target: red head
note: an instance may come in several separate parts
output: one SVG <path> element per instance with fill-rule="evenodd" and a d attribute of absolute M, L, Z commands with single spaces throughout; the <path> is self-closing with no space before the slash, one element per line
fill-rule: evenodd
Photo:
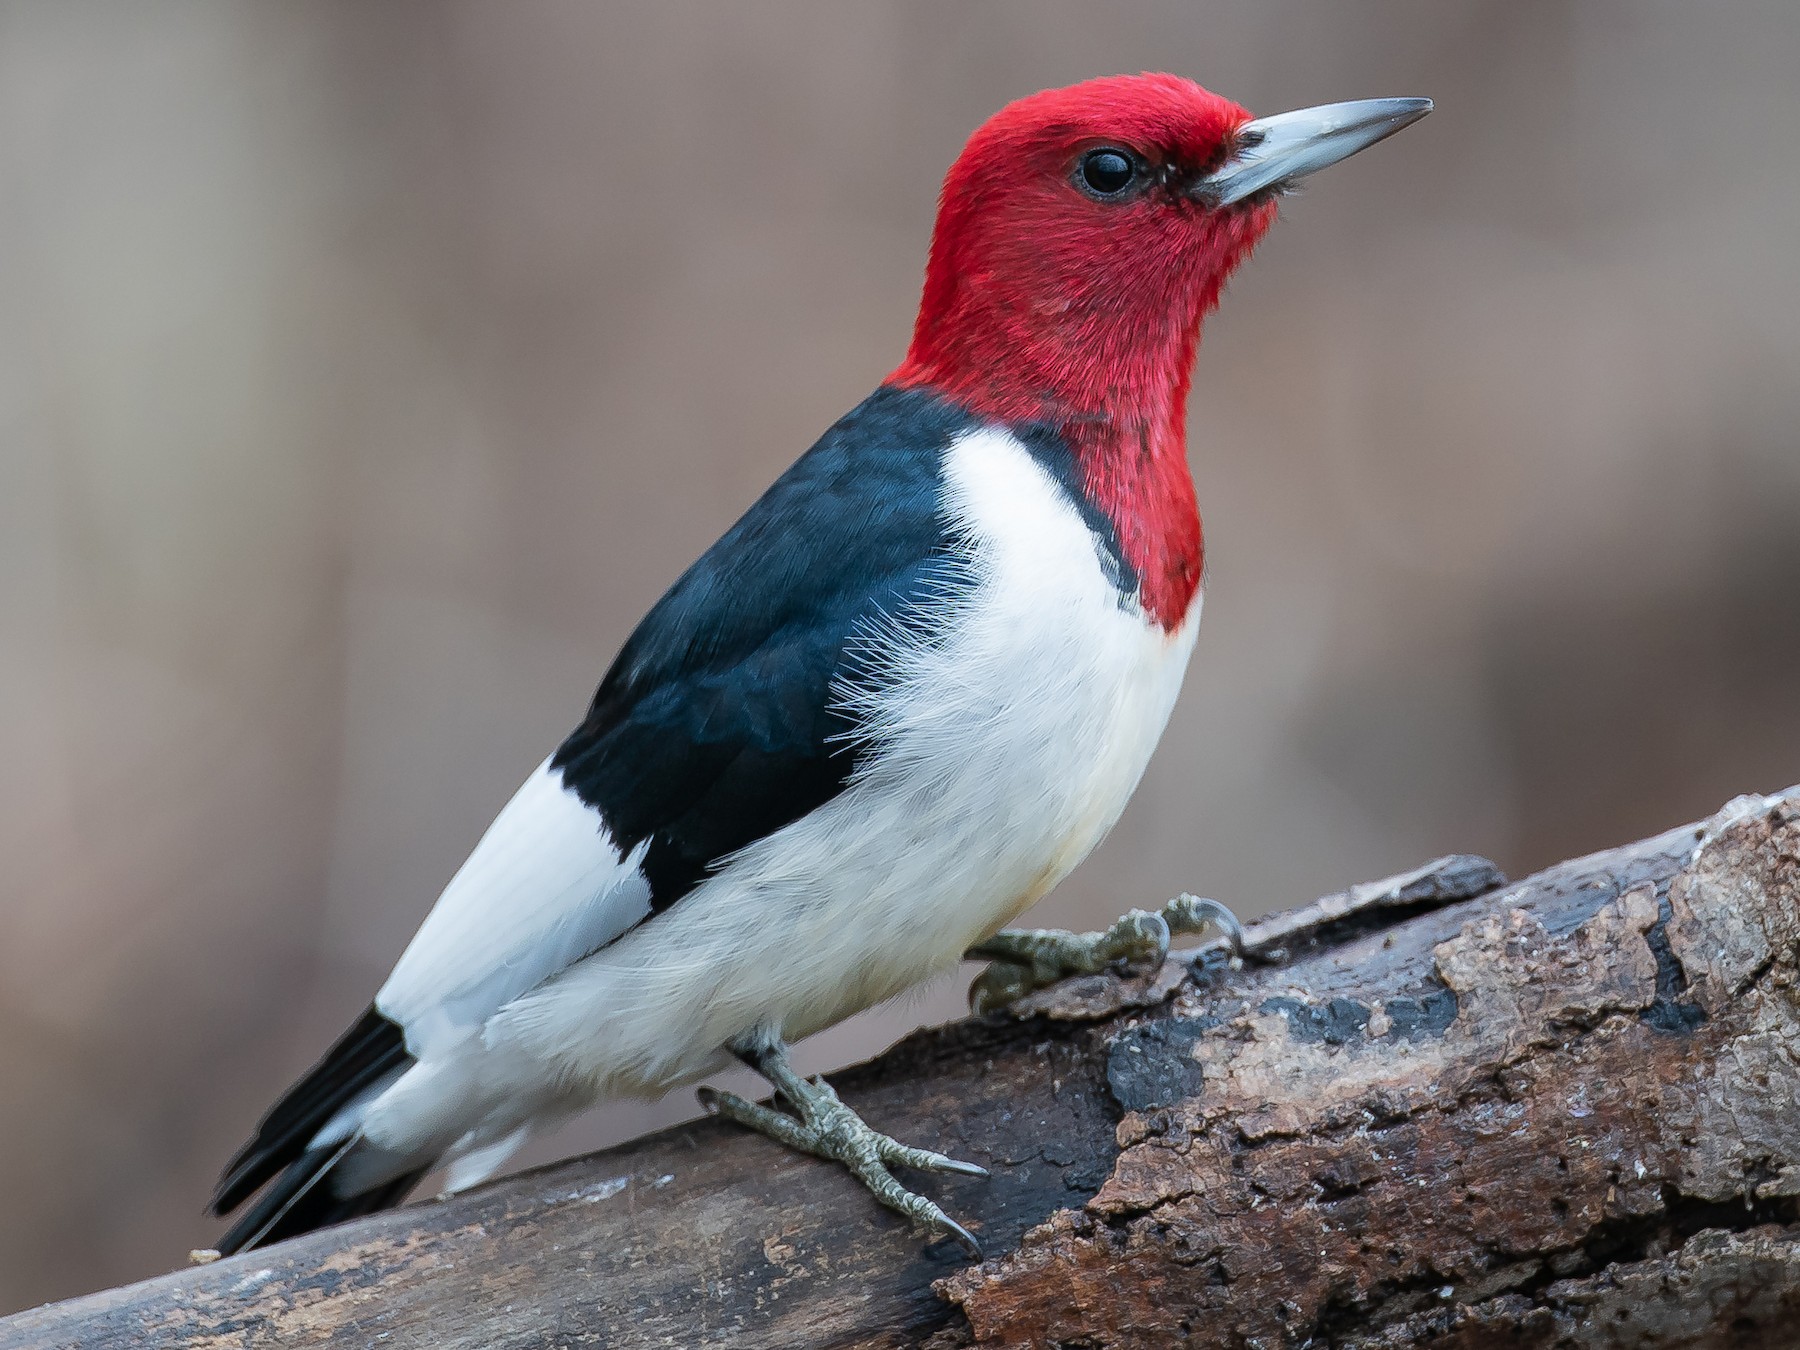
<path fill-rule="evenodd" d="M 1241 107 L 1175 75 L 1114 76 L 1035 94 L 1008 105 L 975 132 L 945 180 L 914 340 L 892 383 L 930 387 L 999 422 L 1045 422 L 1060 429 L 1080 463 L 1089 496 L 1113 519 L 1146 609 L 1168 628 L 1179 623 L 1198 584 L 1201 562 L 1199 523 L 1185 460 L 1185 402 L 1201 324 L 1228 278 L 1274 221 L 1276 196 L 1290 181 L 1396 130 L 1430 108 L 1424 100 L 1385 100 L 1316 109 L 1257 122 Z"/>
<path fill-rule="evenodd" d="M 1183 400 L 1201 319 L 1215 304 L 1224 281 L 1273 222 L 1272 198 L 1215 210 L 1192 195 L 1192 186 L 1227 159 L 1236 129 L 1252 120 L 1248 111 L 1184 78 L 1147 74 L 1106 78 L 1032 95 L 1003 108 L 973 135 L 945 180 L 921 307 L 909 356 L 895 377 L 899 382 L 929 384 L 999 419 L 1054 419 L 1066 414 L 1157 418 Z"/>

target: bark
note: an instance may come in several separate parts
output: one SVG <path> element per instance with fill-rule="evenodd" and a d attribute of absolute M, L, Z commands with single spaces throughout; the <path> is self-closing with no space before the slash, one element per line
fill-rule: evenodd
<path fill-rule="evenodd" d="M 923 1032 L 835 1080 L 846 1101 L 894 1135 L 991 1166 L 993 1181 L 920 1181 L 981 1234 L 991 1259 L 968 1267 L 946 1243 L 927 1247 L 834 1169 L 713 1121 L 698 1122 L 595 1155 L 247 1255 L 0 1320 L 0 1347 L 243 1346 L 1005 1346 L 1696 1347 L 1792 1344 L 1800 1308 L 1800 792 L 1736 801 L 1712 820 L 1500 886 L 1478 863 L 1344 893 L 1251 927 L 1257 961 L 1237 968 L 1215 949 L 1146 974 L 1076 979 L 1034 997 L 1025 1008 Z"/>

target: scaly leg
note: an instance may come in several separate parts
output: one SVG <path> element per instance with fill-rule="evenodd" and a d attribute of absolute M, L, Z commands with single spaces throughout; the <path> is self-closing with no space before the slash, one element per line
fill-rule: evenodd
<path fill-rule="evenodd" d="M 1034 991 L 1072 975 L 1099 973 L 1117 960 L 1161 965 L 1173 935 L 1196 934 L 1211 926 L 1223 931 L 1235 952 L 1243 954 L 1243 927 L 1227 907 L 1216 901 L 1183 894 L 1157 911 L 1131 910 L 1103 932 L 1076 933 L 1065 930 L 1003 930 L 966 953 L 966 959 L 990 961 L 990 965 L 972 984 L 969 997 L 972 1010 L 979 1013 L 1001 1008 Z"/>
<path fill-rule="evenodd" d="M 755 1130 L 791 1148 L 843 1164 L 884 1205 L 929 1228 L 948 1234 L 976 1261 L 982 1258 L 977 1239 L 929 1199 L 905 1189 L 887 1170 L 894 1165 L 987 1178 L 987 1169 L 928 1150 L 907 1146 L 877 1132 L 840 1101 L 833 1089 L 821 1078 L 805 1079 L 791 1067 L 786 1045 L 773 1037 L 750 1037 L 732 1046 L 732 1052 L 763 1076 L 800 1117 L 747 1101 L 732 1093 L 702 1087 L 697 1094 L 707 1110 Z"/>

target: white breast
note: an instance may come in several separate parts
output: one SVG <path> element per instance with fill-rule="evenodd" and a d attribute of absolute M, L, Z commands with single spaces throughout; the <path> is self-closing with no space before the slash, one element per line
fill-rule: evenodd
<path fill-rule="evenodd" d="M 1166 723 L 1194 640 L 1199 597 L 1179 630 L 1167 635 L 1121 598 L 1102 567 L 1095 540 L 1065 492 L 1014 437 L 998 429 L 963 436 L 946 454 L 946 509 L 964 543 L 973 585 L 953 589 L 934 642 L 906 638 L 910 623 L 874 641 L 887 676 L 871 689 L 847 689 L 880 746 L 846 790 L 812 814 L 747 848 L 677 905 L 500 1012 L 485 1033 L 490 1048 L 516 1047 L 586 1092 L 652 1091 L 711 1071 L 723 1043 L 761 1023 L 796 1039 L 896 993 L 946 966 L 1053 886 L 1095 846 L 1121 813 Z"/>

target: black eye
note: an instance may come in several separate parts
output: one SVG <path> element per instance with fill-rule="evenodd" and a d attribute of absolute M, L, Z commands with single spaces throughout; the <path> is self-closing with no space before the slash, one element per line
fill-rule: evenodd
<path fill-rule="evenodd" d="M 1134 181 L 1137 175 L 1136 166 L 1131 156 L 1124 151 L 1112 148 L 1102 148 L 1090 151 L 1082 157 L 1078 169 L 1078 177 L 1081 185 L 1094 195 L 1103 198 L 1113 198 L 1124 192 Z"/>

